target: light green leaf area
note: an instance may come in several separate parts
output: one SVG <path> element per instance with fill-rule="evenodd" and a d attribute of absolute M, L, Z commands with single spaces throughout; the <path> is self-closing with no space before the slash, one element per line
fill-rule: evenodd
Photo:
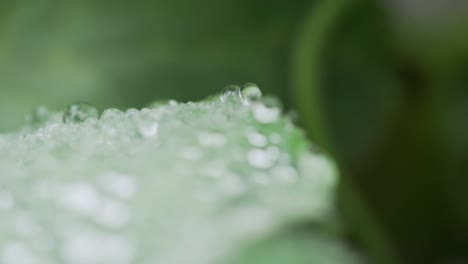
<path fill-rule="evenodd" d="M 342 243 L 324 227 L 333 222 L 333 200 L 337 178 L 333 162 L 322 154 L 314 152 L 302 132 L 293 125 L 270 100 L 262 101 L 260 91 L 251 85 L 242 92 L 232 87 L 220 95 L 198 103 L 156 103 L 142 110 L 131 109 L 124 112 L 114 109 L 105 110 L 99 117 L 95 109 L 85 105 L 71 105 L 62 113 L 52 113 L 43 107 L 31 114 L 29 125 L 16 133 L 0 135 L 0 264 L 44 264 L 153 263 L 173 264 L 246 263 L 357 263 Z M 304 223 L 312 227 L 299 232 L 296 227 Z"/>

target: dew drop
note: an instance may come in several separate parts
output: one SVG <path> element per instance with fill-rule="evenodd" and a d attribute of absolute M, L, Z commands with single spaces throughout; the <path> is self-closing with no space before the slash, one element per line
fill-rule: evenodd
<path fill-rule="evenodd" d="M 93 186 L 87 183 L 75 183 L 67 186 L 62 190 L 60 203 L 64 206 L 70 209 L 78 212 L 84 214 L 93 214 L 99 209 L 100 199 L 97 192 Z"/>
<path fill-rule="evenodd" d="M 98 118 L 98 113 L 97 109 L 89 105 L 85 104 L 72 104 L 67 107 L 63 114 L 63 122 L 66 123 L 77 123 L 82 122 L 88 118 Z"/>
<path fill-rule="evenodd" d="M 105 110 L 104 110 L 102 114 L 101 115 L 101 119 L 110 120 L 114 119 L 123 115 L 123 112 L 121 110 L 114 108 L 110 108 Z"/>
<path fill-rule="evenodd" d="M 257 132 L 249 132 L 247 136 L 250 144 L 257 147 L 262 147 L 266 146 L 268 142 L 266 137 L 263 135 Z"/>
<path fill-rule="evenodd" d="M 273 156 L 267 151 L 260 149 L 253 149 L 247 152 L 247 160 L 249 164 L 253 167 L 263 169 L 269 168 L 273 166 L 275 162 L 275 160 Z"/>
<path fill-rule="evenodd" d="M 179 104 L 176 100 L 172 99 L 168 101 L 168 105 L 171 106 L 177 106 Z"/>
<path fill-rule="evenodd" d="M 253 83 L 246 83 L 243 87 L 242 92 L 242 96 L 247 99 L 251 101 L 256 101 L 260 100 L 262 96 L 262 92 L 261 91 L 257 85 Z"/>
<path fill-rule="evenodd" d="M 221 102 L 225 103 L 230 101 L 234 101 L 238 100 L 242 98 L 241 89 L 239 86 L 235 85 L 229 85 L 224 88 L 220 96 L 220 98 Z"/>
<path fill-rule="evenodd" d="M 139 110 L 134 108 L 132 108 L 128 109 L 125 113 L 125 116 L 130 118 L 134 118 L 135 117 L 139 114 Z"/>
<path fill-rule="evenodd" d="M 283 166 L 278 166 L 272 169 L 270 173 L 274 179 L 275 178 L 278 181 L 288 183 L 292 183 L 296 181 L 298 177 L 298 175 L 297 170 L 290 166 L 282 165 Z"/>
<path fill-rule="evenodd" d="M 27 120 L 29 124 L 33 126 L 37 126 L 43 124 L 49 119 L 50 113 L 49 109 L 47 107 L 43 106 L 39 106 L 33 110 L 27 117 Z"/>
<path fill-rule="evenodd" d="M 138 126 L 138 130 L 141 136 L 147 139 L 151 139 L 156 137 L 158 133 L 159 128 L 159 124 L 157 122 L 143 121 L 143 120 L 139 122 Z"/>
<path fill-rule="evenodd" d="M 278 120 L 280 116 L 281 111 L 277 108 L 269 108 L 267 107 L 263 104 L 255 104 L 252 109 L 254 118 L 259 122 L 265 124 L 272 123 Z"/>

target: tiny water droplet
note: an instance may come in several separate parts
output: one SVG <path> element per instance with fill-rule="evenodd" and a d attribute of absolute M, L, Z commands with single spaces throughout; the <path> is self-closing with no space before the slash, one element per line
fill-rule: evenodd
<path fill-rule="evenodd" d="M 225 103 L 229 101 L 233 101 L 238 100 L 242 98 L 241 89 L 239 86 L 235 85 L 229 85 L 224 88 L 220 96 L 220 98 L 221 102 Z"/>
<path fill-rule="evenodd" d="M 159 128 L 159 124 L 157 122 L 143 121 L 143 120 L 139 122 L 138 126 L 138 130 L 141 136 L 142 136 L 145 138 L 150 139 L 156 137 L 158 133 Z"/>
<path fill-rule="evenodd" d="M 33 126 L 37 126 L 45 123 L 48 119 L 50 115 L 50 112 L 48 108 L 44 106 L 38 106 L 27 116 L 27 120 L 29 124 Z"/>
<path fill-rule="evenodd" d="M 89 105 L 85 104 L 73 104 L 68 106 L 64 112 L 63 117 L 63 122 L 66 123 L 76 123 L 83 122 L 85 119 L 90 118 L 98 118 L 98 113 L 97 109 Z"/>
<path fill-rule="evenodd" d="M 102 114 L 101 115 L 101 119 L 114 119 L 118 117 L 123 115 L 123 112 L 121 110 L 114 108 L 110 108 L 105 110 L 104 110 Z"/>
<path fill-rule="evenodd" d="M 273 107 L 274 108 L 269 108 L 267 107 L 263 104 L 254 104 L 252 108 L 253 115 L 255 119 L 259 122 L 264 124 L 276 122 L 279 118 L 281 113 L 280 109 Z"/>
<path fill-rule="evenodd" d="M 285 165 L 281 166 L 279 166 L 272 169 L 270 173 L 274 179 L 281 182 L 290 183 L 297 181 L 298 176 L 298 172 L 293 167 Z"/>
<path fill-rule="evenodd" d="M 249 164 L 253 167 L 261 169 L 264 169 L 272 167 L 276 161 L 274 157 L 272 157 L 272 155 L 266 151 L 261 149 L 251 149 L 247 154 L 247 160 Z"/>
<path fill-rule="evenodd" d="M 268 143 L 267 138 L 263 135 L 257 132 L 253 131 L 253 132 L 248 133 L 247 137 L 250 144 L 257 147 L 265 147 Z"/>
<path fill-rule="evenodd" d="M 243 97 L 251 101 L 257 101 L 261 99 L 262 95 L 262 93 L 260 89 L 256 84 L 252 83 L 247 83 L 243 86 L 242 93 Z"/>
<path fill-rule="evenodd" d="M 134 108 L 132 108 L 128 109 L 125 113 L 125 116 L 131 118 L 132 118 L 138 115 L 139 114 L 139 110 Z"/>
<path fill-rule="evenodd" d="M 168 105 L 171 106 L 177 106 L 178 104 L 178 102 L 176 100 L 172 99 L 168 101 Z"/>

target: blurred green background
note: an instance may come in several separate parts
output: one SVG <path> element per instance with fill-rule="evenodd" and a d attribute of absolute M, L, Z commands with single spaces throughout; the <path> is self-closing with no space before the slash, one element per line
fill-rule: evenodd
<path fill-rule="evenodd" d="M 343 178 L 339 201 L 350 239 L 370 255 L 373 263 L 468 263 L 468 14 L 466 1 L 448 0 L 330 0 L 302 1 L 231 0 L 115 1 L 13 1 L 5 0 L 0 3 L 0 131 L 11 131 L 24 124 L 26 115 L 38 105 L 46 105 L 54 109 L 62 109 L 71 102 L 87 102 L 98 107 L 140 108 L 155 100 L 170 99 L 193 101 L 220 92 L 223 86 L 254 81 L 265 93 L 279 96 L 288 108 L 299 111 L 299 121 L 310 137 L 338 160 Z"/>

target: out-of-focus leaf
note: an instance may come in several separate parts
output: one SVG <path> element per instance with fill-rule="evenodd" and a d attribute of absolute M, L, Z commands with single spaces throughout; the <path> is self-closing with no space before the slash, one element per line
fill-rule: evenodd
<path fill-rule="evenodd" d="M 460 117 L 464 115 L 463 105 L 466 87 L 466 54 L 465 35 L 452 35 L 448 32 L 418 28 L 410 24 L 398 23 L 375 1 L 358 1 L 330 1 L 323 4 L 323 10 L 318 13 L 313 12 L 300 40 L 296 61 L 295 75 L 297 100 L 304 123 L 312 135 L 338 158 L 349 184 L 358 186 L 356 191 L 362 191 L 371 209 L 384 228 L 382 241 L 389 239 L 398 256 L 408 263 L 438 263 L 455 255 L 464 255 L 466 236 L 466 222 L 458 220 L 465 209 L 454 208 L 455 204 L 467 204 L 463 190 L 468 186 L 461 176 L 467 173 L 462 164 L 465 159 L 464 150 L 455 154 L 455 145 L 464 146 L 467 137 L 462 135 L 464 127 Z M 377 232 L 360 228 L 360 234 L 369 237 Z M 352 206 L 345 211 L 354 212 L 353 204 L 344 198 L 345 207 Z M 459 28 L 451 32 L 464 32 Z M 452 111 L 454 106 L 462 111 Z M 456 132 L 457 137 L 448 135 Z"/>
<path fill-rule="evenodd" d="M 275 106 L 264 104 L 252 90 L 257 88 L 250 85 L 248 93 L 233 89 L 203 102 L 182 104 L 174 101 L 149 109 L 130 109 L 124 113 L 114 109 L 105 110 L 99 119 L 95 118 L 96 110 L 85 104 L 72 105 L 63 113 L 37 111 L 31 115 L 32 124 L 15 133 L 0 136 L 0 196 L 0 259 L 2 264 L 35 263 L 41 264 L 66 263 L 94 264 L 99 263 L 184 263 L 199 264 L 222 263 L 232 257 L 233 263 L 279 263 L 308 263 L 312 262 L 336 264 L 357 263 L 355 258 L 332 231 L 327 231 L 334 222 L 334 196 L 337 177 L 334 163 L 323 154 L 311 152 L 310 145 L 301 132 Z M 300 223 L 307 223 L 315 227 L 298 232 L 288 230 Z M 48 113 L 48 119 L 41 118 Z"/>

